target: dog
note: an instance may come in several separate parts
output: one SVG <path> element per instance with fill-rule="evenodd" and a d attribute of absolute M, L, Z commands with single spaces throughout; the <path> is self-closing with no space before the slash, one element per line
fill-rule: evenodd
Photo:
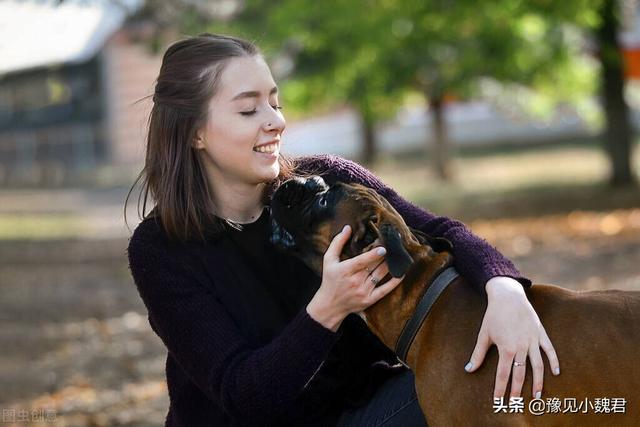
<path fill-rule="evenodd" d="M 387 250 L 385 257 L 391 276 L 405 278 L 394 290 L 361 313 L 371 331 L 387 346 L 398 351 L 397 342 L 404 340 L 406 346 L 402 360 L 413 371 L 419 403 L 430 426 L 466 425 L 493 426 L 576 426 L 638 426 L 640 422 L 640 292 L 612 290 L 605 291 L 575 292 L 555 285 L 535 284 L 524 291 L 542 322 L 562 364 L 562 375 L 554 376 L 545 362 L 543 396 L 537 400 L 524 391 L 532 389 L 532 372 L 527 368 L 521 401 L 492 399 L 498 355 L 495 347 L 491 347 L 481 367 L 472 374 L 463 371 L 477 338 L 487 304 L 486 296 L 479 293 L 451 268 L 453 264 L 452 245 L 445 239 L 432 237 L 410 228 L 389 202 L 372 189 L 358 184 L 336 183 L 329 187 L 320 176 L 290 179 L 273 192 L 271 204 L 271 242 L 300 259 L 321 277 L 323 257 L 330 243 L 347 223 L 354 230 L 341 255 L 342 261 L 369 250 L 380 242 Z M 449 273 L 448 284 L 438 283 L 441 294 L 427 303 L 432 305 L 425 319 L 419 317 L 416 328 L 407 340 L 406 329 L 422 296 L 435 287 L 434 278 L 444 271 Z"/>

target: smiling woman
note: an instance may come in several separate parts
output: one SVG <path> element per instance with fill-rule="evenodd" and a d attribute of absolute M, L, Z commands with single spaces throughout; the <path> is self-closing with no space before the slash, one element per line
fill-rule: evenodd
<path fill-rule="evenodd" d="M 267 65 L 262 57 L 257 55 L 229 59 L 220 78 L 218 93 L 209 102 L 207 111 L 208 117 L 205 125 L 198 129 L 194 144 L 205 168 L 217 215 L 238 223 L 249 222 L 257 218 L 260 212 L 246 211 L 240 206 L 246 202 L 237 199 L 237 193 L 216 191 L 220 187 L 235 188 L 246 197 L 254 197 L 255 193 L 264 191 L 260 184 L 272 181 L 279 176 L 279 166 L 278 162 L 280 139 L 286 124 L 279 108 L 277 88 Z"/>
<path fill-rule="evenodd" d="M 258 194 L 265 193 L 265 187 L 277 185 L 281 178 L 289 177 L 292 170 L 291 160 L 279 154 L 280 138 L 286 124 L 278 103 L 278 90 L 267 65 L 256 46 L 247 41 L 227 36 L 206 34 L 174 43 L 167 49 L 156 84 L 149 124 L 145 165 L 134 185 L 142 180 L 142 212 L 146 212 L 146 204 L 149 194 L 157 203 L 151 214 L 157 215 L 167 233 L 172 239 L 182 241 L 194 238 L 204 239 L 206 233 L 220 234 L 228 224 L 248 222 L 257 218 L 263 208 L 255 206 L 248 210 L 238 207 Z M 229 187 L 234 191 L 217 191 Z"/>
<path fill-rule="evenodd" d="M 510 394 L 520 395 L 525 371 L 521 364 L 528 357 L 535 358 L 534 391 L 542 389 L 542 365 L 538 345 L 542 345 L 555 368 L 558 364 L 550 342 L 521 288 L 530 284 L 507 259 L 459 222 L 431 214 L 407 202 L 360 165 L 332 155 L 291 159 L 279 152 L 286 124 L 279 103 L 277 86 L 263 57 L 252 43 L 230 36 L 205 34 L 176 42 L 166 50 L 156 85 L 148 132 L 145 166 L 137 180 L 143 183 L 138 202 L 145 214 L 148 195 L 156 203 L 133 233 L 128 248 L 129 266 L 139 293 L 146 306 L 150 325 L 167 347 L 166 371 L 170 402 L 166 426 L 358 426 L 362 425 L 425 426 L 425 419 L 418 404 L 412 373 L 372 334 L 357 313 L 376 303 L 403 280 L 395 277 L 379 287 L 374 287 L 390 270 L 382 257 L 386 249 L 377 247 L 344 262 L 339 258 L 351 235 L 348 227 L 332 239 L 323 259 L 321 279 L 297 258 L 275 250 L 271 242 L 270 204 L 275 188 L 289 178 L 317 174 L 330 184 L 340 181 L 362 184 L 382 194 L 412 228 L 452 241 L 456 267 L 481 294 L 487 290 L 489 306 L 468 371 L 478 369 L 491 342 L 497 342 L 501 355 L 494 395 L 504 395 L 514 356 L 518 361 Z M 327 208 L 332 199 L 320 199 L 320 208 Z"/>

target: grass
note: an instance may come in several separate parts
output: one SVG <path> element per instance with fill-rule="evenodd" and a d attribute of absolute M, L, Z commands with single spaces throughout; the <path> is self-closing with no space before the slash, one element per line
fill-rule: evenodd
<path fill-rule="evenodd" d="M 530 149 L 495 151 L 473 155 L 468 153 L 455 157 L 452 163 L 454 179 L 450 182 L 442 182 L 436 179 L 427 157 L 419 154 L 410 157 L 384 158 L 372 168 L 379 177 L 406 198 L 437 213 L 466 220 L 481 218 L 496 218 L 518 216 L 531 216 L 575 210 L 601 210 L 640 206 L 640 192 L 637 188 L 613 189 L 606 184 L 609 172 L 609 164 L 602 150 L 591 143 L 584 146 L 569 145 L 549 146 Z M 634 163 L 636 176 L 640 176 L 640 149 L 635 149 Z"/>
<path fill-rule="evenodd" d="M 73 238 L 82 236 L 91 230 L 91 224 L 87 219 L 79 215 L 73 214 L 0 214 L 0 240 L 50 240 L 66 238 Z"/>
<path fill-rule="evenodd" d="M 581 145 L 573 143 L 521 148 L 496 148 L 480 151 L 476 149 L 458 153 L 452 162 L 455 179 L 445 184 L 436 179 L 427 157 L 421 153 L 398 156 L 384 156 L 371 168 L 373 172 L 407 199 L 440 215 L 444 215 L 466 221 L 481 219 L 508 218 L 535 216 L 580 210 L 605 211 L 620 208 L 640 207 L 640 192 L 639 188 L 613 189 L 607 186 L 608 162 L 602 150 L 591 141 Z M 53 239 L 76 238 L 93 235 L 92 230 L 98 230 L 99 225 L 92 223 L 91 218 L 73 212 L 55 213 L 0 214 L 0 240 Z M 640 176 L 640 146 L 636 146 L 634 161 L 636 176 Z"/>

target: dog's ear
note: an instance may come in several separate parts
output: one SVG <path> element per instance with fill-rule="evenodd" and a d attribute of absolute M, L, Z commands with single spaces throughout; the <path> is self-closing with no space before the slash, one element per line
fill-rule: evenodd
<path fill-rule="evenodd" d="M 350 247 L 351 257 L 372 249 L 374 246 L 383 245 L 387 251 L 385 258 L 390 272 L 393 277 L 400 277 L 405 274 L 413 262 L 413 260 L 404 246 L 401 235 L 395 226 L 390 223 L 385 222 L 378 226 L 375 223 L 375 216 L 354 224 L 352 237 L 350 241 Z"/>
<path fill-rule="evenodd" d="M 375 240 L 378 238 L 377 230 L 371 226 L 374 216 L 370 216 L 352 225 L 352 236 L 350 240 L 350 246 L 351 256 L 356 256 L 370 249 Z"/>
<path fill-rule="evenodd" d="M 371 225 L 377 232 L 379 238 L 387 252 L 385 258 L 391 275 L 396 278 L 401 277 L 405 274 L 413 263 L 413 260 L 403 243 L 402 237 L 399 231 L 390 223 L 384 222 L 377 227 L 372 222 Z"/>
<path fill-rule="evenodd" d="M 443 251 L 452 252 L 453 250 L 453 245 L 450 240 L 442 237 L 434 237 L 414 228 L 410 228 L 410 230 L 417 239 L 423 244 L 427 244 L 436 252 L 445 252 Z"/>
<path fill-rule="evenodd" d="M 351 186 L 356 190 L 352 196 L 353 204 L 346 206 L 347 212 L 352 213 L 345 216 L 353 218 L 354 211 L 359 220 L 352 225 L 353 231 L 350 248 L 353 256 L 367 251 L 378 244 L 382 244 L 386 250 L 385 258 L 391 275 L 396 278 L 403 277 L 414 262 L 408 250 L 412 244 L 419 245 L 419 241 L 412 234 L 401 216 L 385 198 L 372 189 L 356 184 Z"/>

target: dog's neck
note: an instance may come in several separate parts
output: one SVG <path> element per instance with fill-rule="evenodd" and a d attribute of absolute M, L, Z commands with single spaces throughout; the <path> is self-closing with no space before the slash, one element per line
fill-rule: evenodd
<path fill-rule="evenodd" d="M 419 300 L 423 295 L 438 273 L 453 263 L 453 256 L 448 252 L 434 252 L 428 245 L 424 245 L 411 251 L 411 255 L 414 260 L 413 264 L 407 272 L 404 279 L 393 291 L 373 305 L 367 308 L 361 315 L 372 332 L 388 347 L 393 350 L 404 326 L 413 314 Z"/>

